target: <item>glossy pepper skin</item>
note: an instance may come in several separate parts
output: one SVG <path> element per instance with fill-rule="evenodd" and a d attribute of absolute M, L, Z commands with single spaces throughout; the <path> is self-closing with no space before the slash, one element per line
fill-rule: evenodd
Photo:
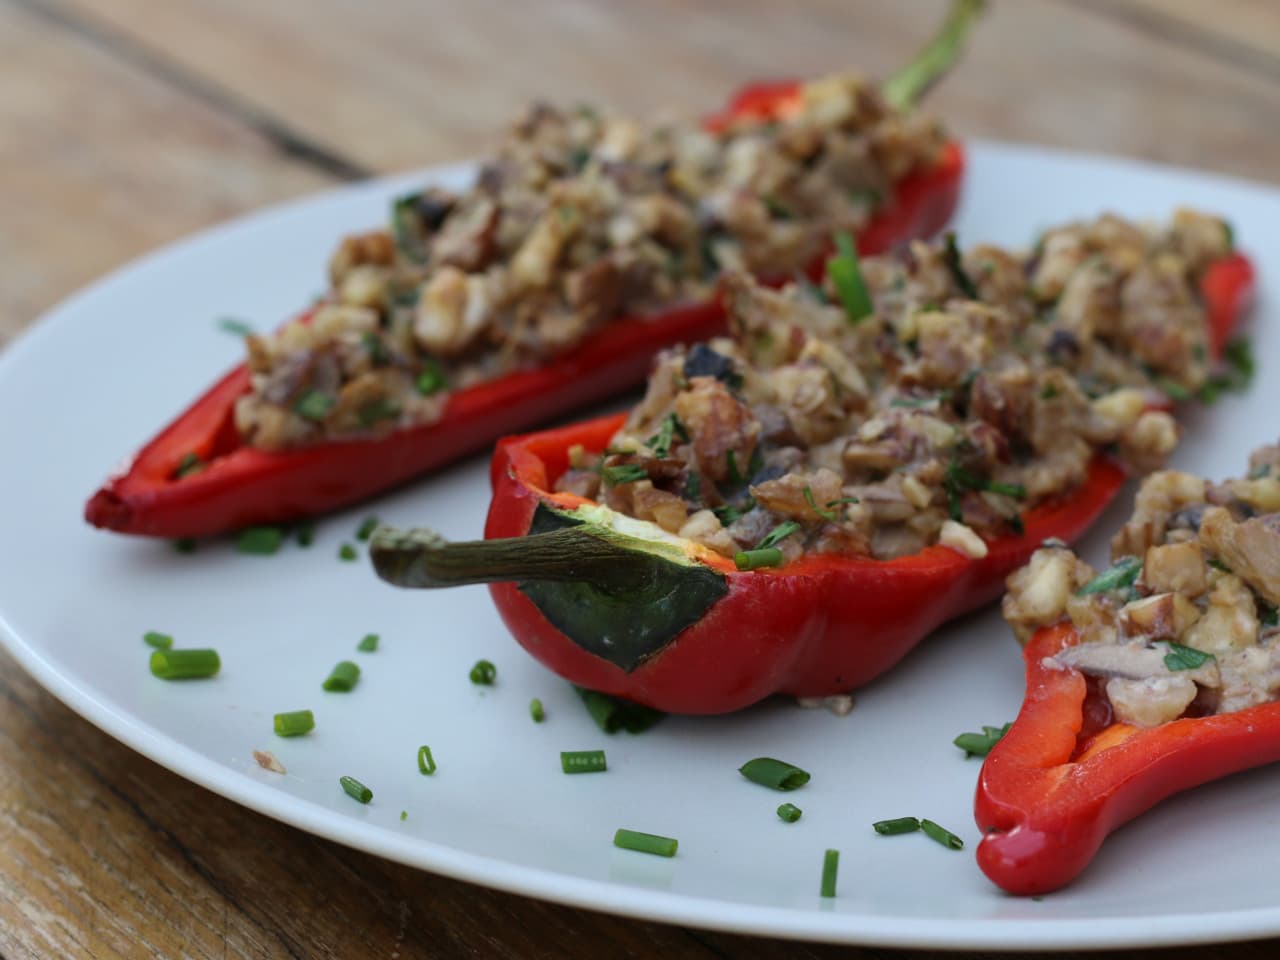
<path fill-rule="evenodd" d="M 249 371 L 237 366 L 146 445 L 86 503 L 85 518 L 92 525 L 118 532 L 159 537 L 196 537 L 213 535 L 252 525 L 288 522 L 352 504 L 489 446 L 498 437 L 605 398 L 643 381 L 655 352 L 668 345 L 705 340 L 725 331 L 725 315 L 718 298 L 646 316 L 613 321 L 567 352 L 534 369 L 515 372 L 450 394 L 440 421 L 398 430 L 378 439 L 324 442 L 292 450 L 268 452 L 243 443 L 233 422 L 234 401 L 249 389 Z M 960 144 L 946 143 L 935 167 L 901 180 L 888 204 L 874 216 L 857 239 L 864 254 L 882 252 L 897 242 L 936 233 L 948 220 L 958 201 L 965 162 Z M 798 84 L 790 82 L 746 88 L 723 112 L 706 121 L 713 129 L 738 116 L 757 118 L 779 115 L 798 104 Z M 175 475 L 184 458 L 193 453 L 208 464 L 202 471 L 179 478 Z"/>
<path fill-rule="evenodd" d="M 1017 719 L 984 761 L 976 793 L 975 818 L 984 836 L 977 849 L 977 863 L 990 880 L 1009 893 L 1023 895 L 1045 894 L 1067 885 L 1086 868 L 1110 832 L 1175 793 L 1236 772 L 1280 760 L 1280 701 L 1221 715 L 1180 719 L 1147 729 L 1109 721 L 1091 722 L 1086 677 L 1076 669 L 1047 667 L 1044 661 L 1080 640 L 1070 623 L 1039 630 L 1025 648 L 1028 690 Z"/>

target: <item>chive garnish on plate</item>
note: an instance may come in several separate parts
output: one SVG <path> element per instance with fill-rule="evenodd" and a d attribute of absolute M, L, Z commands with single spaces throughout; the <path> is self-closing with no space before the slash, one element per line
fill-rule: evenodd
<path fill-rule="evenodd" d="M 962 850 L 964 846 L 962 839 L 929 819 L 920 819 L 920 830 L 933 840 L 941 845 L 953 850 Z"/>
<path fill-rule="evenodd" d="M 530 702 L 529 707 L 530 716 L 535 723 L 542 723 L 545 719 L 545 711 L 541 700 L 537 698 L 533 698 Z"/>
<path fill-rule="evenodd" d="M 315 727 L 314 714 L 310 709 L 290 711 L 275 714 L 273 718 L 273 728 L 276 735 L 284 737 L 300 736 L 309 732 Z"/>
<path fill-rule="evenodd" d="M 356 533 L 357 540 L 362 541 L 367 541 L 378 526 L 380 521 L 377 516 L 370 515 L 362 521 Z"/>
<path fill-rule="evenodd" d="M 589 714 L 600 729 L 607 734 L 613 734 L 621 730 L 634 734 L 641 733 L 659 722 L 666 715 L 658 710 L 581 687 L 575 687 Z"/>
<path fill-rule="evenodd" d="M 984 725 L 981 733 L 966 732 L 959 735 L 953 741 L 954 745 L 965 752 L 966 758 L 987 756 L 996 743 L 1006 734 L 1012 726 L 1012 722 L 1008 722 L 1000 727 Z"/>
<path fill-rule="evenodd" d="M 746 572 L 768 567 L 777 567 L 782 565 L 783 557 L 782 551 L 775 547 L 736 552 L 734 556 L 734 562 L 737 569 Z"/>
<path fill-rule="evenodd" d="M 367 804 L 373 799 L 373 794 L 372 790 L 359 781 L 352 777 L 348 776 L 342 776 L 339 781 L 344 792 L 362 804 Z"/>
<path fill-rule="evenodd" d="M 471 669 L 469 676 L 472 683 L 478 685 L 490 686 L 494 684 L 496 679 L 496 666 L 490 661 L 481 658 Z"/>
<path fill-rule="evenodd" d="M 620 828 L 615 833 L 613 843 L 615 847 L 669 858 L 675 856 L 678 846 L 678 839 Z"/>
<path fill-rule="evenodd" d="M 874 307 L 861 272 L 856 248 L 849 234 L 840 232 L 835 238 L 837 253 L 827 261 L 827 274 L 845 310 L 849 322 L 856 324 L 874 312 Z"/>
<path fill-rule="evenodd" d="M 324 680 L 322 685 L 324 690 L 330 692 L 350 692 L 358 682 L 360 674 L 360 667 L 352 661 L 345 660 L 337 663 L 332 669 L 328 677 Z"/>
<path fill-rule="evenodd" d="M 1091 580 L 1076 592 L 1079 597 L 1129 587 L 1137 580 L 1142 568 L 1142 562 L 1137 556 L 1126 556 L 1117 561 L 1114 565 Z"/>
<path fill-rule="evenodd" d="M 788 802 L 782 804 L 777 807 L 776 812 L 778 817 L 785 822 L 789 823 L 793 823 L 799 820 L 802 815 L 802 810 L 794 804 Z"/>
<path fill-rule="evenodd" d="M 357 650 L 361 652 L 375 652 L 378 648 L 380 640 L 380 635 L 373 633 L 365 635 L 360 641 L 357 646 Z"/>
<path fill-rule="evenodd" d="M 169 680 L 210 678 L 220 671 L 220 657 L 215 649 L 155 649 L 150 656 L 150 673 L 159 678 Z"/>
<path fill-rule="evenodd" d="M 146 644 L 156 649 L 165 650 L 172 648 L 174 641 L 173 636 L 155 631 L 148 631 L 143 634 L 143 639 Z"/>
<path fill-rule="evenodd" d="M 826 849 L 824 857 L 820 891 L 820 895 L 825 898 L 834 898 L 836 894 L 836 889 L 839 859 L 839 851 L 834 849 Z"/>
<path fill-rule="evenodd" d="M 588 750 L 586 751 L 562 751 L 560 755 L 561 759 L 562 771 L 567 774 L 575 774 L 607 771 L 606 753 L 602 750 Z"/>
<path fill-rule="evenodd" d="M 1171 671 L 1194 670 L 1209 661 L 1215 659 L 1213 654 L 1188 646 L 1169 641 L 1167 644 L 1169 652 L 1164 656 L 1163 661 L 1166 667 Z"/>
<path fill-rule="evenodd" d="M 807 784 L 811 778 L 808 772 L 789 763 L 768 757 L 760 757 L 751 760 L 739 768 L 739 772 L 748 780 L 779 791 L 791 791 Z"/>
<path fill-rule="evenodd" d="M 351 543 L 343 543 L 340 547 L 338 553 L 338 558 L 342 561 L 347 562 L 351 562 L 358 559 L 358 554 L 356 549 Z"/>
<path fill-rule="evenodd" d="M 272 555 L 279 551 L 284 538 L 284 531 L 281 527 L 271 526 L 255 526 L 243 529 L 237 535 L 236 548 L 239 553 L 258 555 Z"/>
<path fill-rule="evenodd" d="M 898 835 L 915 832 L 921 829 L 921 821 L 914 817 L 902 817 L 898 818 L 873 822 L 872 827 L 877 834 L 884 835 Z"/>
<path fill-rule="evenodd" d="M 426 745 L 421 745 L 418 750 L 417 757 L 418 768 L 423 775 L 433 775 L 437 768 L 430 747 Z"/>

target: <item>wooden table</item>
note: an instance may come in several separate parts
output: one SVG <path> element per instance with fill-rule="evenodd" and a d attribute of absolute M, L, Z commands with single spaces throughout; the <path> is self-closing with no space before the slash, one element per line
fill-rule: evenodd
<path fill-rule="evenodd" d="M 882 75 L 903 59 L 938 18 L 944 0 L 740 0 L 734 5 L 668 0 L 544 0 L 536 4 L 502 0 L 385 0 L 370 4 L 317 0 L 0 0 L 0 345 L 86 281 L 142 252 L 218 220 L 346 180 L 476 155 L 530 96 L 572 101 L 587 97 L 642 116 L 670 105 L 696 113 L 751 77 L 809 75 L 853 63 Z M 240 808 L 184 781 L 105 736 L 55 701 L 0 653 L 0 954 L 5 958 L 71 956 L 314 957 L 872 957 L 884 951 L 800 945 L 623 920 L 498 893 L 415 871 L 320 840 Z M 1256 0 L 996 0 L 965 65 L 931 101 L 959 134 L 1028 140 L 1125 154 L 1265 179 L 1280 179 L 1280 5 Z M 1280 940 L 1167 954 L 1240 960 L 1274 955 Z"/>

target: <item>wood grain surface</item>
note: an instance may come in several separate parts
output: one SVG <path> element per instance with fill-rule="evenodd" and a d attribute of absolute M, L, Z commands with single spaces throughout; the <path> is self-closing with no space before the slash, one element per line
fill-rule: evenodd
<path fill-rule="evenodd" d="M 530 97 L 597 101 L 631 113 L 701 112 L 749 78 L 812 74 L 851 64 L 879 76 L 901 62 L 930 30 L 945 0 L 746 0 L 733 4 L 679 0 L 545 0 L 536 4 L 505 0 L 381 0 L 0 0 L 0 345 L 84 283 L 147 250 L 238 213 L 362 176 L 476 155 Z M 61 706 L 0 652 L 0 957 L 412 957 L 921 958 L 932 954 L 794 944 L 624 920 L 498 893 L 408 869 L 322 841 L 238 807 L 188 783 L 113 741 Z M 964 67 L 930 101 L 957 133 L 1113 152 L 1280 181 L 1280 5 L 1262 0 L 995 0 Z M 1161 956 L 1238 960 L 1275 956 L 1280 941 L 1166 951 Z"/>

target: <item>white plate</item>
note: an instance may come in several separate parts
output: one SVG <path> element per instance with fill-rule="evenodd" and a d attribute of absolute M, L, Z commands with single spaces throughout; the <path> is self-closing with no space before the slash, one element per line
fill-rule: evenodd
<path fill-rule="evenodd" d="M 134 449 L 239 355 L 240 344 L 213 327 L 219 315 L 247 316 L 265 328 L 307 300 L 321 283 L 321 265 L 340 233 L 382 221 L 387 198 L 419 179 L 404 177 L 340 190 L 220 227 L 136 263 L 63 304 L 0 359 L 5 506 L 0 519 L 0 630 L 11 652 L 47 688 L 87 719 L 168 768 L 244 805 L 317 834 L 412 865 L 502 889 L 624 914 L 751 933 L 903 946 L 990 948 L 1066 948 L 1178 943 L 1279 934 L 1280 769 L 1253 772 L 1170 801 L 1118 833 L 1075 886 L 1037 902 L 1002 896 L 975 867 L 971 798 L 978 766 L 950 745 L 955 734 L 1014 717 L 1022 689 L 1019 651 L 994 611 L 942 630 L 889 677 L 861 693 L 846 719 L 774 701 L 727 719 L 669 719 L 643 736 L 602 736 L 564 683 L 524 655 L 502 628 L 482 587 L 430 594 L 385 588 L 365 563 L 341 563 L 335 553 L 370 509 L 394 524 L 430 523 L 454 538 L 478 537 L 488 498 L 485 461 L 478 458 L 409 489 L 321 523 L 315 547 L 244 557 L 221 542 L 180 557 L 167 545 L 96 532 L 81 521 L 82 503 L 121 455 Z M 974 145 L 967 197 L 957 225 L 963 240 L 1025 244 L 1042 225 L 1111 208 L 1130 215 L 1162 217 L 1181 202 L 1224 212 L 1263 268 L 1280 260 L 1280 191 L 1198 174 L 1027 148 Z M 1254 444 L 1276 439 L 1280 329 L 1255 322 L 1262 373 L 1252 392 L 1191 418 L 1177 464 L 1217 475 L 1236 473 Z M 225 666 L 216 680 L 178 684 L 151 678 L 141 634 L 149 628 L 173 633 L 181 646 L 218 648 Z M 736 767 L 758 754 L 782 757 L 813 772 L 811 784 L 785 797 L 742 780 Z M 964 836 L 966 852 L 951 853 L 920 836 L 878 838 L 870 822 L 907 814 L 930 817 Z M 669 861 L 615 849 L 610 838 L 620 825 L 679 838 L 679 855 Z M 558 751 L 601 747 L 608 750 L 607 774 L 567 777 L 559 771 Z M 272 736 L 272 713 L 306 707 L 319 721 L 312 736 L 287 741 Z M 365 675 L 351 695 L 323 693 L 320 680 L 343 657 L 359 660 Z M 823 850 L 842 851 L 838 898 L 818 897 Z M 482 690 L 467 681 L 478 656 L 498 664 L 498 685 Z M 375 800 L 361 807 L 337 786 L 345 773 L 371 786 Z M 272 749 L 290 771 L 282 777 L 256 767 L 252 750 Z M 1097 556 L 1127 508 L 1121 501 L 1089 546 Z M 423 743 L 432 746 L 440 771 L 421 777 L 414 756 Z M 803 807 L 803 820 L 784 825 L 773 812 L 783 799 Z M 379 652 L 357 655 L 354 645 L 369 630 L 382 634 Z M 531 723 L 527 703 L 536 695 L 546 704 L 546 723 Z M 1276 295 L 1264 285 L 1255 317 L 1265 317 Z M 455 182 L 466 173 L 455 167 L 431 178 Z"/>

